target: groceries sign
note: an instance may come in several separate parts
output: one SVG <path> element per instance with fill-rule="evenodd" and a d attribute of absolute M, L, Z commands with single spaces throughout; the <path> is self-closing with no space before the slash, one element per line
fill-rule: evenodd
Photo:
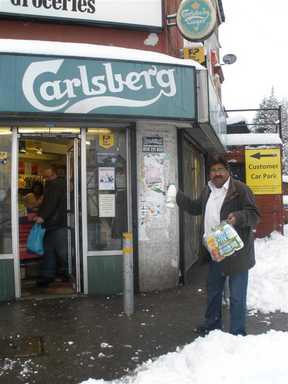
<path fill-rule="evenodd" d="M 88 23 L 95 23 L 109 25 L 109 24 L 136 27 L 142 27 L 148 29 L 162 29 L 162 0 L 0 0 L 0 16 L 9 16 L 25 18 L 26 17 L 31 17 L 35 19 L 51 19 L 63 21 L 70 21 Z"/>
<path fill-rule="evenodd" d="M 22 113 L 29 112 L 116 115 L 131 115 L 138 116 L 189 119 L 195 119 L 195 78 L 194 67 L 163 64 L 130 62 L 113 60 L 66 58 L 39 56 L 12 55 L 6 54 L 0 56 L 0 111 Z"/>

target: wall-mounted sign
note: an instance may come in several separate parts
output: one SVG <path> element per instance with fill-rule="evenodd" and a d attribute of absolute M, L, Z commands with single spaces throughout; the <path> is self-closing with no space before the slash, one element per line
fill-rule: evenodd
<path fill-rule="evenodd" d="M 31 112 L 77 114 L 83 114 L 139 116 L 155 118 L 162 117 L 166 118 L 195 119 L 196 101 L 195 68 L 190 66 L 134 62 L 114 60 L 66 58 L 26 55 L 2 54 L 0 58 L 0 111 L 22 113 Z"/>
<path fill-rule="evenodd" d="M 99 146 L 101 146 L 103 148 L 108 149 L 114 146 L 115 144 L 115 135 L 113 134 L 100 134 L 99 137 Z"/>
<path fill-rule="evenodd" d="M 183 0 L 180 4 L 177 14 L 177 26 L 181 33 L 187 40 L 192 41 L 202 41 L 207 39 L 213 32 L 216 26 L 217 14 L 215 8 L 210 0 Z"/>
<path fill-rule="evenodd" d="M 187 48 L 187 47 L 183 49 L 184 57 L 184 59 L 191 59 L 195 61 L 196 61 L 202 65 L 204 65 L 206 61 L 205 51 L 204 47 Z"/>
<path fill-rule="evenodd" d="M 160 153 L 164 152 L 164 139 L 163 137 L 155 136 L 151 136 L 147 137 L 143 137 L 142 140 L 142 152 L 156 153 Z"/>
<path fill-rule="evenodd" d="M 162 28 L 162 0 L 69 0 L 0 0 L 0 16 L 10 16 L 23 18 L 31 17 L 35 19 L 52 19 L 62 21 L 89 23 L 95 23 L 105 25 L 116 25 L 128 27 L 141 27 L 147 29 L 158 30 Z"/>
<path fill-rule="evenodd" d="M 277 194 L 282 194 L 282 180 L 281 157 L 279 148 L 271 148 L 267 149 L 261 148 L 256 149 L 249 149 L 245 150 L 246 183 L 251 188 L 254 193 L 258 195 Z"/>
<path fill-rule="evenodd" d="M 0 164 L 5 164 L 3 165 L 7 164 L 8 158 L 8 152 L 0 152 Z"/>

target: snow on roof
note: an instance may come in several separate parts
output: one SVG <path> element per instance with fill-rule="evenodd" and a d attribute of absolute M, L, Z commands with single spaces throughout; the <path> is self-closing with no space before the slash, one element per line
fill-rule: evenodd
<path fill-rule="evenodd" d="M 227 125 L 234 124 L 242 122 L 246 123 L 248 122 L 247 118 L 243 115 L 237 114 L 238 115 L 234 114 L 232 115 L 234 116 L 229 116 L 227 119 Z"/>
<path fill-rule="evenodd" d="M 199 70 L 205 70 L 206 68 L 202 66 L 197 62 L 193 60 L 186 60 L 180 59 L 161 53 L 143 50 L 127 48 L 78 43 L 70 43 L 49 41 L 27 40 L 5 39 L 0 39 L 0 53 L 15 53 L 56 56 L 78 57 L 123 60 L 158 63 L 163 64 L 170 64 L 188 66 L 194 67 Z"/>
<path fill-rule="evenodd" d="M 280 138 L 278 134 L 270 133 L 248 133 L 246 134 L 227 134 L 226 143 L 227 146 L 253 145 L 269 145 L 282 144 L 281 138 Z"/>

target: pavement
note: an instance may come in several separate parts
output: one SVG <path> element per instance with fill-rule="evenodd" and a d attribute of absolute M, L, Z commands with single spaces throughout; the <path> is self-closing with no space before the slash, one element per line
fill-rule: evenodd
<path fill-rule="evenodd" d="M 122 377 L 133 372 L 138 365 L 166 353 L 175 351 L 177 347 L 190 343 L 199 336 L 192 331 L 202 320 L 206 302 L 205 281 L 205 268 L 200 266 L 190 285 L 160 292 L 135 295 L 135 313 L 129 318 L 123 312 L 123 299 L 122 295 L 102 297 L 68 296 L 59 298 L 22 300 L 0 304 L 0 384 L 30 384 L 34 383 L 53 384 L 79 383 L 90 378 L 110 380 Z M 247 321 L 247 331 L 251 334 L 260 334 L 271 329 L 288 331 L 288 314 L 278 313 L 269 314 L 249 313 Z M 227 330 L 229 324 L 228 307 L 224 306 L 224 325 Z"/>

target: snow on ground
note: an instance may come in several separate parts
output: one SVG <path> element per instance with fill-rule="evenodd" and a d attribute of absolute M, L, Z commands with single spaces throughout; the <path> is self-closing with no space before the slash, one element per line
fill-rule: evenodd
<path fill-rule="evenodd" d="M 288 237 L 275 232 L 273 232 L 270 236 L 263 239 L 257 239 L 255 243 L 256 257 L 256 266 L 250 271 L 248 291 L 248 308 L 251 309 L 258 310 L 264 313 L 279 311 L 288 313 Z M 285 231 L 288 232 L 288 227 L 286 224 Z"/>
<path fill-rule="evenodd" d="M 230 384 L 288 384 L 288 374 L 286 353 L 288 342 L 288 332 L 270 331 L 266 334 L 254 336 L 235 336 L 219 331 L 214 331 L 204 338 L 200 337 L 190 344 L 186 346 L 181 350 L 161 356 L 156 360 L 145 363 L 136 370 L 134 375 L 110 382 L 112 384 Z M 102 384 L 109 383 L 102 380 L 96 380 L 90 379 L 81 384 Z"/>
<path fill-rule="evenodd" d="M 288 332 L 284 332 L 272 330 L 262 335 L 235 336 L 219 331 L 212 332 L 206 337 L 199 337 L 192 343 L 182 349 L 178 348 L 175 352 L 160 356 L 156 361 L 148 361 L 137 368 L 133 374 L 108 383 L 113 384 L 232 384 L 288 384 L 288 372 L 286 355 L 288 342 Z M 275 231 L 269 237 L 262 239 L 257 239 L 255 243 L 257 264 L 251 271 L 248 294 L 248 308 L 266 313 L 275 311 L 288 312 L 288 224 L 284 230 L 285 237 Z M 81 384 L 109 384 L 105 381 L 90 379 Z"/>

